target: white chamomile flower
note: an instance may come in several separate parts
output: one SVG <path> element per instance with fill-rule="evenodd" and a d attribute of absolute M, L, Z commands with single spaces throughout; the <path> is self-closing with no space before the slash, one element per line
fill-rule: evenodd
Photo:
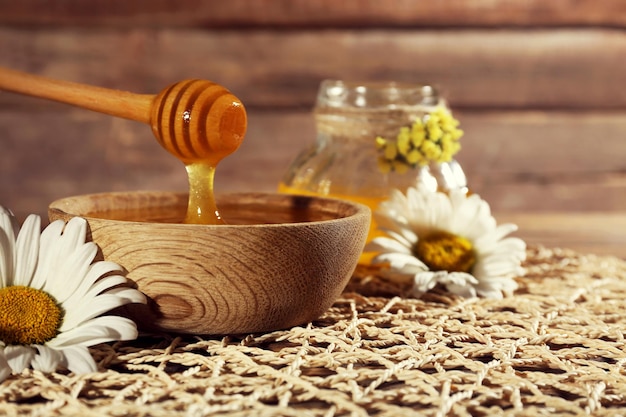
<path fill-rule="evenodd" d="M 146 303 L 145 295 L 127 286 L 127 279 L 119 274 L 121 267 L 113 262 L 103 261 L 93 262 L 98 249 L 94 242 L 86 242 L 87 222 L 81 218 L 73 218 L 67 224 L 59 220 L 52 223 L 41 233 L 39 216 L 31 215 L 27 218 L 20 231 L 12 214 L 0 205 L 0 381 L 12 373 L 18 374 L 28 367 L 45 372 L 52 372 L 61 367 L 76 373 L 96 372 L 97 366 L 87 347 L 100 343 L 118 340 L 131 340 L 137 337 L 136 323 L 127 318 L 104 314 L 117 307 L 130 303 Z"/>
<path fill-rule="evenodd" d="M 526 244 L 520 239 L 506 236 L 518 229 L 514 224 L 497 225 L 488 204 L 477 195 L 469 195 L 463 190 L 453 190 L 448 193 L 434 192 L 421 187 L 408 189 L 406 195 L 398 190 L 393 190 L 389 199 L 381 203 L 374 215 L 380 229 L 386 236 L 375 238 L 364 250 L 378 253 L 371 262 L 386 265 L 381 272 L 384 277 L 401 282 L 413 282 L 413 291 L 416 297 L 440 284 L 450 292 L 467 297 L 501 298 L 506 294 L 511 294 L 517 287 L 515 277 L 525 274 L 521 264 L 526 256 Z"/>

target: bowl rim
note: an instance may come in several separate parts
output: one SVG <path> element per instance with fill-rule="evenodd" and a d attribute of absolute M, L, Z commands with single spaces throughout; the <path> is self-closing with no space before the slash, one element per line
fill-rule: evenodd
<path fill-rule="evenodd" d="M 187 228 L 221 229 L 226 228 L 268 228 L 301 227 L 305 225 L 323 225 L 341 222 L 357 217 L 367 216 L 371 220 L 372 210 L 364 204 L 348 200 L 333 197 L 305 195 L 289 193 L 267 192 L 224 192 L 215 194 L 218 205 L 220 198 L 240 196 L 260 196 L 272 198 L 289 197 L 302 201 L 324 201 L 344 206 L 353 210 L 349 215 L 328 219 L 308 221 L 297 221 L 285 223 L 231 224 L 212 225 L 169 222 L 161 222 L 109 219 L 93 216 L 89 216 L 71 213 L 61 206 L 73 200 L 84 199 L 106 196 L 145 195 L 154 195 L 172 196 L 178 198 L 182 198 L 186 201 L 188 197 L 188 192 L 178 191 L 148 190 L 132 190 L 130 191 L 119 191 L 91 193 L 62 197 L 51 202 L 48 206 L 48 218 L 54 212 L 64 218 L 80 217 L 88 221 L 97 221 L 115 224 L 150 225 L 163 225 Z"/>

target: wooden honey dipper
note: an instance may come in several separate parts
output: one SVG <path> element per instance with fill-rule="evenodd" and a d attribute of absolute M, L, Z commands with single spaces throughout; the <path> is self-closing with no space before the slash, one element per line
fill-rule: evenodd
<path fill-rule="evenodd" d="M 220 224 L 221 220 L 213 195 L 213 179 L 216 165 L 224 158 L 238 149 L 243 140 L 247 126 L 247 116 L 242 102 L 221 85 L 206 80 L 186 80 L 175 83 L 156 95 L 138 94 L 44 77 L 0 67 L 0 89 L 68 104 L 110 115 L 149 124 L 158 142 L 169 152 L 184 163 L 188 172 L 190 188 L 188 209 L 185 223 Z"/>

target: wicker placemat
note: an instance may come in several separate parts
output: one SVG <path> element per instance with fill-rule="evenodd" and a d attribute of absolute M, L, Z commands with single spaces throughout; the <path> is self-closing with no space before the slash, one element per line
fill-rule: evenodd
<path fill-rule="evenodd" d="M 163 416 L 233 415 L 238 416 L 352 416 L 447 415 L 470 416 L 513 415 L 626 415 L 626 262 L 615 258 L 588 256 L 558 249 L 530 248 L 526 273 L 514 297 L 501 300 L 466 300 L 435 292 L 422 299 L 403 298 L 403 288 L 393 287 L 359 269 L 344 294 L 327 313 L 314 323 L 284 331 L 238 337 L 211 338 L 145 335 L 136 341 L 98 346 L 92 350 L 102 372 L 81 376 L 59 373 L 47 375 L 31 371 L 9 378 L 0 385 L 0 415 Z"/>

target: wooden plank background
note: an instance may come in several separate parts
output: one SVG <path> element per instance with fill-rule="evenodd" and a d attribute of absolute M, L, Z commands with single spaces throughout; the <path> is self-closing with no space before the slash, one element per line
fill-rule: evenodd
<path fill-rule="evenodd" d="M 228 87 L 245 102 L 250 114 L 249 132 L 242 148 L 220 166 L 216 180 L 217 191 L 273 190 L 295 153 L 315 140 L 315 129 L 311 111 L 319 82 L 326 78 L 362 80 L 392 80 L 435 84 L 442 89 L 466 133 L 459 158 L 468 175 L 471 187 L 490 202 L 495 213 L 551 211 L 592 212 L 617 212 L 626 210 L 626 2 L 619 0 L 452 0 L 432 1 L 320 0 L 231 0 L 227 2 L 156 0 L 118 1 L 42 0 L 0 1 L 0 65 L 53 77 L 143 93 L 156 93 L 172 82 L 195 77 L 214 80 Z M 11 208 L 21 217 L 32 211 L 43 215 L 50 200 L 74 194 L 129 189 L 186 189 L 184 169 L 158 146 L 147 126 L 31 98 L 0 92 L 0 203 Z"/>
<path fill-rule="evenodd" d="M 192 26 L 211 27 L 253 26 L 298 27 L 308 26 L 317 27 L 339 26 L 344 27 L 370 27 L 374 26 L 395 27 L 408 26 L 412 27 L 521 26 L 624 26 L 626 22 L 626 4 L 621 0 L 444 0 L 437 1 L 417 0 L 314 0 L 243 0 L 215 1 L 193 0 L 89 0 L 59 0 L 52 2 L 45 0 L 1 0 L 2 21 L 9 24 L 35 24 L 85 26 L 99 25 L 188 27 Z"/>

